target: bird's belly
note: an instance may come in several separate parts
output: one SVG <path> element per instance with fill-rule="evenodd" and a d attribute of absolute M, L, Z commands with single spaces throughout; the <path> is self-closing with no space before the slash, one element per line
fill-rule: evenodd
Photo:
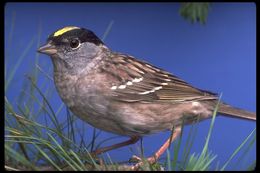
<path fill-rule="evenodd" d="M 140 103 L 122 104 L 120 107 L 119 115 L 121 120 L 120 124 L 125 127 L 125 130 L 134 133 L 139 133 L 140 135 L 144 135 L 148 134 L 155 133 L 166 130 L 170 130 L 174 127 L 181 126 L 183 122 L 185 124 L 189 124 L 197 121 L 198 120 L 200 121 L 211 117 L 212 113 L 211 109 L 210 109 L 202 103 L 194 102 L 190 102 L 177 104 L 165 103 L 153 103 Z"/>
<path fill-rule="evenodd" d="M 105 98 L 103 100 L 104 105 L 98 105 L 95 103 L 101 103 L 96 98 L 92 98 L 92 101 L 90 101 L 81 106 L 71 107 L 72 112 L 85 121 L 97 128 L 114 133 L 122 135 L 131 136 L 142 136 L 166 130 L 170 130 L 174 127 L 179 126 L 183 123 L 188 124 L 197 121 L 199 117 L 202 120 L 211 116 L 212 112 L 204 107 L 192 104 L 192 102 L 179 104 L 145 103 L 114 103 L 114 101 L 112 105 L 109 101 L 104 102 Z"/>

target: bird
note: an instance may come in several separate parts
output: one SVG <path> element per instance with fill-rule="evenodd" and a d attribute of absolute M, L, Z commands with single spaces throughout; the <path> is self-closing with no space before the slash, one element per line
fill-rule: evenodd
<path fill-rule="evenodd" d="M 115 149 L 135 143 L 144 136 L 163 131 L 173 130 L 167 141 L 151 157 L 147 158 L 148 162 L 153 165 L 169 146 L 180 134 L 182 130 L 182 124 L 185 125 L 211 118 L 214 110 L 219 100 L 219 95 L 215 93 L 195 87 L 173 74 L 142 60 L 136 58 L 130 55 L 114 51 L 107 47 L 105 44 L 95 33 L 88 29 L 76 26 L 67 26 L 57 30 L 49 35 L 46 43 L 38 48 L 38 52 L 49 56 L 53 65 L 53 73 L 55 86 L 62 100 L 70 110 L 74 114 L 84 121 L 97 128 L 105 131 L 124 136 L 128 136 L 129 140 L 109 146 L 97 149 L 93 153 L 96 155 Z M 225 116 L 256 121 L 256 113 L 250 112 L 230 105 L 221 101 L 218 103 L 218 113 Z M 132 166 L 133 170 L 137 170 L 144 163 L 141 161 Z"/>

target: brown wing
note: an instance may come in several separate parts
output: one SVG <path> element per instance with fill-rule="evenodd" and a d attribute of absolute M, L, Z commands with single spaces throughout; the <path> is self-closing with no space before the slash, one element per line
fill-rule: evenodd
<path fill-rule="evenodd" d="M 186 82 L 175 76 L 161 69 L 127 55 L 119 54 L 115 54 L 111 56 L 113 64 L 111 60 L 107 60 L 106 65 L 101 67 L 103 71 L 105 71 L 109 75 L 114 77 L 115 81 L 112 80 L 111 85 L 112 95 L 114 99 L 122 101 L 131 102 L 141 101 L 150 102 L 160 101 L 173 102 L 180 102 L 194 100 L 198 100 L 217 99 L 216 94 L 206 91 L 198 89 L 192 86 Z"/>

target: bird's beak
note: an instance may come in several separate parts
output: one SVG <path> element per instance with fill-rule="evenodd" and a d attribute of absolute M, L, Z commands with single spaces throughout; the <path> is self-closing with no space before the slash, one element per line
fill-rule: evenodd
<path fill-rule="evenodd" d="M 48 43 L 38 48 L 38 52 L 49 55 L 52 55 L 57 53 L 57 50 L 54 44 L 53 46 L 49 41 Z"/>

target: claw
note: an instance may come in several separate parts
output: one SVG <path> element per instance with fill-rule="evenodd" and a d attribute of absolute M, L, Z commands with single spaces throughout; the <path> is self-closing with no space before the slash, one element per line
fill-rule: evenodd
<path fill-rule="evenodd" d="M 133 155 L 129 160 L 130 163 L 137 163 L 142 161 L 143 160 L 139 157 L 135 155 Z"/>

